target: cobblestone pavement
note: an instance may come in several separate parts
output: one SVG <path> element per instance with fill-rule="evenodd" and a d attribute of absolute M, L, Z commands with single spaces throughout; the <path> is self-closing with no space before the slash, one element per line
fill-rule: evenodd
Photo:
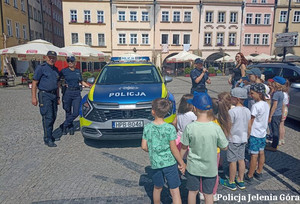
<path fill-rule="evenodd" d="M 58 148 L 49 148 L 43 144 L 41 118 L 38 108 L 31 105 L 30 91 L 27 87 L 18 86 L 0 89 L 0 119 L 0 203 L 70 203 L 74 204 L 83 203 L 151 203 L 152 192 L 151 175 L 151 170 L 147 153 L 141 150 L 139 140 L 129 141 L 85 141 L 78 129 L 74 136 L 63 136 L 58 143 Z M 300 132 L 299 122 L 288 120 L 286 124 L 286 144 L 275 153 L 266 152 L 266 164 L 264 170 L 264 181 L 260 182 L 256 181 L 245 190 L 232 191 L 219 187 L 218 193 L 223 196 L 218 203 L 225 203 L 235 199 L 244 199 L 248 200 L 248 194 L 250 194 L 252 203 L 262 203 L 255 200 L 257 194 L 265 196 L 259 199 L 272 199 L 276 201 L 267 201 L 263 203 L 298 203 L 289 199 L 299 199 L 300 191 L 300 160 L 299 145 Z M 168 84 L 168 89 L 174 93 L 177 103 L 183 94 L 189 93 L 191 84 L 189 78 L 178 77 Z M 212 85 L 208 85 L 209 93 L 215 97 L 220 92 L 229 90 L 229 86 L 226 81 L 228 77 L 212 77 Z M 55 128 L 63 122 L 64 113 L 60 105 Z M 162 194 L 162 203 L 172 203 L 166 187 Z M 186 203 L 187 193 L 185 189 L 185 179 L 183 179 L 181 189 L 183 203 Z M 55 135 L 60 136 L 60 131 L 56 128 Z M 225 175 L 227 172 L 226 163 L 224 163 Z M 77 120 L 75 125 L 79 125 Z M 280 202 L 280 198 L 285 200 Z"/>

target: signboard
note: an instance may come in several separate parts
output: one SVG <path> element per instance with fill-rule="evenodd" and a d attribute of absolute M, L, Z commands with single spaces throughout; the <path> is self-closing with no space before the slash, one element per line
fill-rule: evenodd
<path fill-rule="evenodd" d="M 298 36 L 298 32 L 291 32 L 287 33 L 278 33 L 274 36 L 277 38 L 285 37 L 290 36 L 290 37 L 297 36 Z"/>
<path fill-rule="evenodd" d="M 297 36 L 298 36 L 298 32 L 291 32 L 289 33 L 279 33 L 275 35 L 277 36 L 275 36 L 277 39 L 274 45 L 276 47 L 291 47 L 295 45 L 294 41 L 294 37 Z"/>

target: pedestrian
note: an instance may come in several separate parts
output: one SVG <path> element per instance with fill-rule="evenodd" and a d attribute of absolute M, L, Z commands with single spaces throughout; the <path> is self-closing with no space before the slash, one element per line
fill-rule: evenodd
<path fill-rule="evenodd" d="M 283 98 L 284 100 L 283 87 L 285 85 L 286 81 L 285 79 L 279 76 L 276 76 L 273 78 L 274 82 L 274 92 L 272 96 L 271 107 L 269 118 L 268 122 L 270 123 L 273 141 L 272 144 L 267 146 L 265 150 L 273 151 L 273 152 L 277 151 L 277 147 L 279 143 L 280 129 L 280 122 L 281 122 L 284 109 Z"/>
<path fill-rule="evenodd" d="M 248 131 L 248 138 L 250 135 L 249 142 L 249 150 L 251 154 L 250 165 L 249 171 L 245 174 L 244 178 L 247 182 L 251 183 L 254 177 L 261 181 L 262 177 L 262 172 L 265 160 L 265 156 L 264 151 L 266 144 L 266 135 L 268 126 L 269 106 L 265 100 L 266 93 L 265 92 L 265 87 L 262 83 L 252 84 L 250 88 L 250 93 L 252 97 L 255 101 L 251 109 L 251 118 L 249 122 Z M 257 166 L 257 161 L 258 163 L 258 169 Z"/>
<path fill-rule="evenodd" d="M 68 56 L 67 59 L 68 67 L 61 70 L 60 75 L 60 79 L 64 79 L 65 81 L 64 85 L 62 87 L 63 97 L 62 95 L 63 108 L 65 111 L 66 118 L 63 124 L 60 125 L 61 131 L 62 129 L 62 134 L 65 135 L 68 133 L 68 129 L 70 135 L 74 135 L 74 128 L 73 121 L 78 117 L 79 113 L 81 99 L 81 86 L 83 85 L 87 87 L 91 87 L 92 86 L 83 81 L 82 76 L 80 72 L 80 70 L 75 68 L 76 61 L 74 56 Z"/>
<path fill-rule="evenodd" d="M 197 58 L 194 63 L 195 63 L 195 68 L 191 71 L 190 75 L 192 82 L 191 94 L 193 94 L 196 92 L 207 92 L 206 83 L 211 85 L 211 81 L 209 77 L 207 68 L 204 68 L 203 65 L 203 60 L 199 58 Z"/>
<path fill-rule="evenodd" d="M 186 94 L 184 95 L 183 95 L 180 101 L 179 107 L 178 108 L 178 112 L 176 117 L 174 121 L 174 124 L 177 130 L 177 134 L 176 145 L 179 151 L 180 151 L 181 147 L 181 143 L 180 140 L 186 126 L 188 124 L 196 120 L 197 118 L 195 114 L 193 112 L 193 105 L 187 103 L 187 100 L 194 98 L 192 94 Z"/>
<path fill-rule="evenodd" d="M 43 127 L 44 133 L 44 143 L 50 147 L 56 147 L 55 140 L 52 133 L 54 123 L 56 119 L 57 113 L 57 105 L 60 104 L 59 89 L 58 90 L 59 74 L 58 69 L 54 65 L 57 59 L 57 53 L 53 51 L 48 51 L 46 58 L 46 62 L 42 64 L 37 66 L 34 73 L 32 85 L 32 104 L 36 107 L 39 102 L 40 112 L 42 116 Z M 37 89 L 39 89 L 38 96 L 38 101 L 37 98 Z"/>
<path fill-rule="evenodd" d="M 283 85 L 283 90 L 282 90 L 284 95 L 283 104 L 284 108 L 281 122 L 280 123 L 280 132 L 279 145 L 284 145 L 285 143 L 285 126 L 284 124 L 288 114 L 289 97 L 289 93 L 288 95 L 290 84 L 288 80 L 286 80 L 286 82 L 284 86 Z"/>
<path fill-rule="evenodd" d="M 218 170 L 217 165 L 217 147 L 226 149 L 228 142 L 220 126 L 213 122 L 212 114 L 212 101 L 210 97 L 207 93 L 196 93 L 193 98 L 187 101 L 193 105 L 193 110 L 197 118 L 197 120 L 187 125 L 182 136 L 181 141 L 182 145 L 180 153 L 183 158 L 189 146 L 189 150 L 187 158 L 187 170 L 185 173 L 187 180 L 186 186 L 189 191 L 188 196 L 188 203 L 192 204 L 196 203 L 196 197 L 199 191 L 204 194 L 205 203 L 213 203 L 213 190 L 216 183 Z"/>
<path fill-rule="evenodd" d="M 178 167 L 183 174 L 185 170 L 185 164 L 181 158 L 175 142 L 177 136 L 176 131 L 174 126 L 165 122 L 164 123 L 164 118 L 170 109 L 170 101 L 162 98 L 157 98 L 152 103 L 152 114 L 155 118 L 153 122 L 147 124 L 144 128 L 142 142 L 141 146 L 144 151 L 149 152 L 149 157 L 152 170 L 153 168 L 154 173 L 152 177 L 152 180 L 154 184 L 153 197 L 153 204 L 159 204 L 162 190 L 166 179 L 167 183 L 169 187 L 172 198 L 174 204 L 181 204 L 181 198 L 180 194 L 179 187 L 181 183 L 178 171 Z M 176 165 L 178 161 L 179 165 Z"/>
<path fill-rule="evenodd" d="M 230 120 L 231 118 L 232 125 L 229 136 L 227 137 L 229 142 L 227 153 L 227 160 L 229 163 L 229 179 L 220 179 L 220 184 L 232 190 L 236 190 L 236 187 L 239 187 L 241 189 L 245 189 L 244 179 L 245 167 L 245 147 L 247 142 L 248 134 L 248 124 L 251 117 L 251 113 L 249 109 L 243 106 L 244 100 L 248 98 L 247 90 L 239 87 L 237 87 L 231 90 L 231 102 L 235 107 L 229 110 Z M 237 162 L 238 164 L 238 175 L 236 178 L 237 168 Z"/>
<path fill-rule="evenodd" d="M 240 79 L 246 75 L 246 67 L 248 63 L 246 58 L 244 57 L 243 53 L 240 52 L 236 54 L 235 58 L 236 62 L 236 66 L 233 68 L 233 72 L 231 76 L 229 77 L 228 82 L 228 83 L 232 85 L 232 88 L 236 87 L 237 83 L 241 83 L 243 81 Z"/>

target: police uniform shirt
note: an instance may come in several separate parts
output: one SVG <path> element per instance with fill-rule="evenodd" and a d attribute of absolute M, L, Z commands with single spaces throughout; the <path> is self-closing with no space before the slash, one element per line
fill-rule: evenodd
<path fill-rule="evenodd" d="M 192 80 L 192 88 L 202 89 L 205 88 L 205 84 L 207 80 L 209 77 L 207 71 L 202 78 L 199 83 L 197 83 L 195 82 L 196 78 L 197 78 L 202 74 L 202 70 L 200 70 L 196 68 L 195 68 L 191 71 L 190 76 Z"/>
<path fill-rule="evenodd" d="M 65 79 L 65 83 L 69 86 L 68 87 L 76 88 L 80 88 L 79 84 L 82 80 L 82 77 L 80 71 L 77 69 L 76 68 L 73 72 L 71 69 L 67 68 L 66 68 L 62 70 L 61 69 L 60 76 L 60 77 Z"/>
<path fill-rule="evenodd" d="M 52 91 L 58 88 L 59 73 L 57 68 L 54 66 L 52 66 L 47 63 L 43 63 L 43 64 L 37 66 L 35 71 L 34 73 L 33 80 L 39 81 L 38 84 L 38 89 L 41 90 L 48 91 Z"/>

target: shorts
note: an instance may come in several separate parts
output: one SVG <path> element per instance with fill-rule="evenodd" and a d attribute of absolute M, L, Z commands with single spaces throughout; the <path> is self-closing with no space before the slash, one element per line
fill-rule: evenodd
<path fill-rule="evenodd" d="M 245 149 L 246 143 L 233 143 L 229 142 L 227 153 L 227 161 L 230 162 L 235 162 L 240 160 L 244 160 L 245 158 Z"/>
<path fill-rule="evenodd" d="M 257 154 L 260 152 L 258 151 L 263 151 L 266 145 L 266 137 L 262 138 L 258 138 L 253 136 L 250 136 L 249 141 L 249 150 L 251 154 Z"/>
<path fill-rule="evenodd" d="M 213 192 L 216 182 L 217 176 L 213 177 L 202 177 L 193 175 L 186 171 L 185 175 L 187 179 L 187 181 L 186 186 L 189 191 L 198 191 L 200 187 L 200 192 L 206 194 L 213 194 Z"/>
<path fill-rule="evenodd" d="M 152 177 L 152 180 L 154 184 L 154 186 L 159 187 L 163 187 L 165 182 L 165 177 L 167 181 L 167 183 L 170 189 L 174 189 L 180 186 L 181 184 L 180 178 L 179 176 L 178 167 L 177 163 L 174 165 L 158 169 L 153 169 L 154 171 L 154 173 Z"/>

